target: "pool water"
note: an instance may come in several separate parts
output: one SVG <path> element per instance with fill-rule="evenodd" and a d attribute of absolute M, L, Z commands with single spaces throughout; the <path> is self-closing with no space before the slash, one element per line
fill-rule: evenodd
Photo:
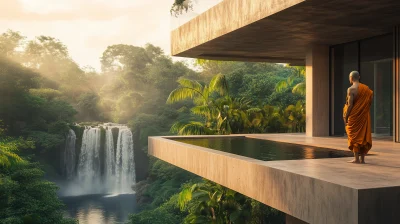
<path fill-rule="evenodd" d="M 324 148 L 277 142 L 265 140 L 242 137 L 221 137 L 219 138 L 214 137 L 210 138 L 177 138 L 171 139 L 180 142 L 212 149 L 239 155 L 265 161 L 286 160 L 314 159 L 329 158 L 351 157 L 353 156 L 350 151 L 346 151 Z"/>
<path fill-rule="evenodd" d="M 136 209 L 136 194 L 105 195 L 99 195 L 88 195 L 65 197 L 60 198 L 66 205 L 66 215 L 79 221 L 79 224 L 111 224 L 126 223 L 130 214 L 135 213 Z"/>

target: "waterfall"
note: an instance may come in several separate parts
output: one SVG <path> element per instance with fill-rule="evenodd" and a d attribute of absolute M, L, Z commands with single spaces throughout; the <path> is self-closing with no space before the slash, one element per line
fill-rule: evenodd
<path fill-rule="evenodd" d="M 112 129 L 107 127 L 106 131 L 105 142 L 105 172 L 104 170 L 105 176 L 105 185 L 108 189 L 110 185 L 111 187 L 115 182 L 115 155 L 114 143 Z"/>
<path fill-rule="evenodd" d="M 64 175 L 65 175 L 67 179 L 71 179 L 74 176 L 75 170 L 76 161 L 75 156 L 76 156 L 75 151 L 76 137 L 75 133 L 71 128 L 66 136 L 66 140 L 64 149 L 62 157 L 62 171 Z"/>
<path fill-rule="evenodd" d="M 131 192 L 131 185 L 135 183 L 135 169 L 133 147 L 133 139 L 131 131 L 126 127 L 121 127 L 119 131 L 117 146 L 116 153 L 116 166 L 115 164 L 116 170 L 115 169 L 116 177 L 116 184 L 115 189 L 116 193 L 124 193 Z"/>
<path fill-rule="evenodd" d="M 80 152 L 77 173 L 77 177 L 82 190 L 88 193 L 101 193 L 100 170 L 100 151 L 101 135 L 100 128 L 86 128 L 83 133 L 81 150 Z"/>
<path fill-rule="evenodd" d="M 69 133 L 64 158 L 66 166 L 71 174 L 72 179 L 64 193 L 66 195 L 101 194 L 118 194 L 133 193 L 132 186 L 136 181 L 134 157 L 134 148 L 132 132 L 127 126 L 112 123 L 108 123 L 101 126 L 93 127 L 86 127 L 83 133 L 82 140 L 82 144 L 78 156 L 79 158 L 76 166 L 75 157 L 75 150 L 71 150 L 75 147 L 75 133 Z M 118 130 L 118 136 L 116 146 L 113 131 L 113 129 Z M 69 143 L 70 135 L 73 140 L 73 145 Z"/>

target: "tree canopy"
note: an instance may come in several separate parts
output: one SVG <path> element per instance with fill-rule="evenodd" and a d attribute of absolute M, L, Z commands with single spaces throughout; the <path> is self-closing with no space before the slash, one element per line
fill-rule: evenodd
<path fill-rule="evenodd" d="M 51 183 L 44 181 L 42 167 L 30 160 L 39 158 L 55 168 L 60 165 L 54 158 L 64 143 L 66 134 L 78 122 L 96 123 L 102 122 L 128 123 L 135 137 L 135 147 L 146 152 L 148 135 L 223 134 L 289 132 L 302 132 L 305 126 L 304 68 L 265 63 L 231 62 L 196 60 L 195 71 L 182 62 L 174 61 L 158 47 L 150 44 L 141 47 L 124 44 L 109 45 L 100 58 L 101 72 L 89 67 L 81 67 L 71 58 L 67 47 L 58 39 L 45 35 L 29 40 L 17 32 L 10 30 L 0 35 L 0 135 L 0 205 L 5 209 L 0 211 L 0 223 L 71 223 L 61 216 L 61 204 L 55 196 L 56 187 Z M 280 220 L 280 214 L 246 197 L 214 183 L 205 181 L 185 171 L 152 158 L 149 178 L 137 186 L 138 197 L 144 202 L 144 212 L 131 216 L 131 223 L 162 223 L 193 222 L 197 220 L 219 220 L 223 223 L 241 222 L 245 219 L 249 223 L 269 223 L 265 220 Z M 193 2 L 176 0 L 171 12 L 180 12 L 191 9 Z M 16 203 L 26 197 L 32 197 L 26 202 Z"/>

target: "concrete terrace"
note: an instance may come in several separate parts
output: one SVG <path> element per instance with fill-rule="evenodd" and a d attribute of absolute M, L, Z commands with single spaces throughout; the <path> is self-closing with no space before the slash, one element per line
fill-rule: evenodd
<path fill-rule="evenodd" d="M 390 141 L 374 140 L 370 157 L 366 157 L 367 164 L 363 165 L 346 163 L 352 158 L 318 159 L 271 161 L 263 161 L 206 148 L 187 144 L 171 140 L 175 137 L 149 137 L 149 154 L 177 166 L 246 195 L 307 223 L 397 223 L 400 217 L 399 209 L 400 205 L 400 145 Z M 328 137 L 308 137 L 302 134 L 252 134 L 248 135 L 234 135 L 281 142 L 343 150 L 347 150 L 347 143 L 345 138 Z M 221 137 L 222 136 L 206 136 L 208 137 Z M 295 223 L 302 223 L 298 219 Z M 200 136 L 188 136 L 191 138 Z"/>
<path fill-rule="evenodd" d="M 345 163 L 353 158 L 318 159 L 290 161 L 292 166 L 299 166 L 290 168 L 290 165 L 287 165 L 288 171 L 306 175 L 322 179 L 326 181 L 331 182 L 358 189 L 385 187 L 400 186 L 400 144 L 390 141 L 373 139 L 373 147 L 366 159 L 367 164 L 351 164 Z M 302 134 L 259 134 L 255 135 L 246 135 L 246 137 L 253 138 L 262 139 L 280 142 L 335 149 L 340 150 L 348 150 L 347 145 L 347 139 L 342 137 L 308 137 Z M 313 164 L 317 165 L 316 170 L 301 169 L 300 165 L 310 165 L 310 169 Z M 286 164 L 282 167 L 278 161 L 272 161 L 277 164 L 274 167 L 285 169 Z M 331 171 L 326 174 L 325 171 Z M 331 175 L 328 178 L 327 174 Z"/>

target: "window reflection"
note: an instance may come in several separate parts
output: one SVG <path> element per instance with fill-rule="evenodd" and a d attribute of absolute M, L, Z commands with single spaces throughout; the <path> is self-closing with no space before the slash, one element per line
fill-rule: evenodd
<path fill-rule="evenodd" d="M 333 131 L 332 135 L 343 135 L 345 131 L 342 115 L 343 106 L 345 102 L 347 89 L 350 85 L 348 79 L 348 75 L 352 70 L 356 70 L 360 71 L 361 78 L 361 82 L 369 86 L 374 92 L 374 100 L 371 109 L 371 117 L 372 131 L 375 136 L 387 136 L 392 135 L 392 110 L 393 106 L 392 81 L 393 73 L 392 69 L 393 57 L 393 36 L 390 34 L 350 43 L 335 46 L 331 47 L 333 52 L 331 60 L 332 70 L 333 108 Z"/>
<path fill-rule="evenodd" d="M 392 86 L 391 81 L 393 72 L 392 71 L 393 54 L 392 43 L 393 38 L 392 35 L 387 35 L 374 38 L 363 41 L 360 42 L 360 65 L 361 81 L 368 85 L 374 92 L 374 100 L 371 109 L 372 132 L 376 135 L 391 135 L 392 125 Z"/>

